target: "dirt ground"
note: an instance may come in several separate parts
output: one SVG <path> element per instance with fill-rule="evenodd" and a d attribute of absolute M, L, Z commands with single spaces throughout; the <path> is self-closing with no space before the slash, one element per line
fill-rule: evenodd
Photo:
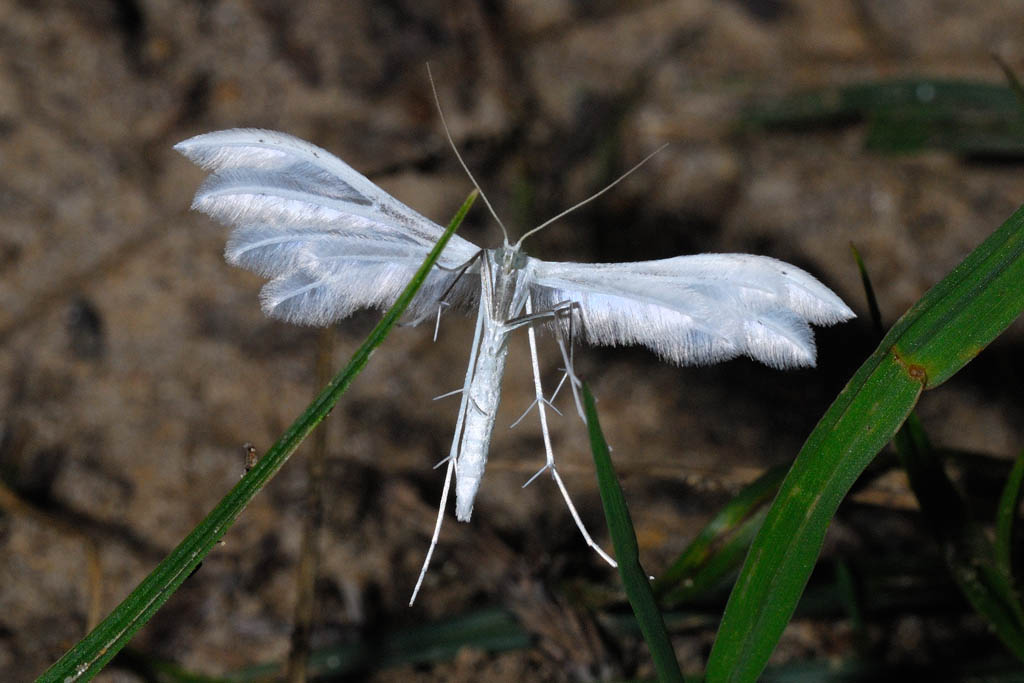
<path fill-rule="evenodd" d="M 441 3 L 121 0 L 89 3 L 0 1 L 0 470 L 5 488 L 0 516 L 0 668 L 6 680 L 25 680 L 41 672 L 119 602 L 237 481 L 243 468 L 242 443 L 266 450 L 319 389 L 314 363 L 321 332 L 268 320 L 258 308 L 259 277 L 227 266 L 221 256 L 227 229 L 188 209 L 204 173 L 171 150 L 174 143 L 200 132 L 246 126 L 284 130 L 329 149 L 419 212 L 445 224 L 471 187 L 442 137 L 424 66 L 429 60 L 455 139 L 505 223 L 519 233 L 584 198 L 664 142 L 672 143 L 626 182 L 526 243 L 531 255 L 555 260 L 630 261 L 709 251 L 759 252 L 803 266 L 840 294 L 861 317 L 818 334 L 819 368 L 782 373 L 742 359 L 712 368 L 671 368 L 643 349 L 577 349 L 577 369 L 592 385 L 650 572 L 662 570 L 728 496 L 770 465 L 788 461 L 849 376 L 876 344 L 849 244 L 855 242 L 870 267 L 886 323 L 891 323 L 1024 201 L 1024 176 L 1018 163 L 969 160 L 942 150 L 896 156 L 865 150 L 863 124 L 752 133 L 737 126 L 745 106 L 801 89 L 910 75 L 1004 82 L 991 52 L 1024 71 L 1024 6 L 1009 3 L 891 0 L 731 0 Z M 495 656 L 469 652 L 443 664 L 380 670 L 374 680 L 589 680 L 648 673 L 643 647 L 602 636 L 595 616 L 568 600 L 563 584 L 582 578 L 616 588 L 619 579 L 584 547 L 551 480 L 519 488 L 544 459 L 536 418 L 505 429 L 530 403 L 532 391 L 525 337 L 514 340 L 490 462 L 470 525 L 448 519 L 421 597 L 413 609 L 406 606 L 429 540 L 443 475 L 431 467 L 446 454 L 458 403 L 430 398 L 462 384 L 473 321 L 447 316 L 436 344 L 427 328 L 396 329 L 328 419 L 325 523 L 312 640 L 319 645 L 497 605 L 513 609 L 538 638 L 536 647 Z M 288 656 L 307 484 L 305 445 L 251 505 L 199 570 L 131 644 L 134 649 L 210 676 Z M 936 443 L 1009 458 L 1024 444 L 1019 386 L 1024 331 L 1019 322 L 963 373 L 922 402 L 920 414 Z M 608 545 L 584 430 L 569 410 L 552 424 L 561 471 L 588 526 Z M 842 623 L 798 620 L 789 628 L 772 662 L 842 656 L 851 647 Z M 333 367 L 340 368 L 380 316 L 369 310 L 333 329 Z M 686 670 L 700 671 L 714 635 L 714 623 L 676 641 Z M 909 617 L 892 626 L 892 657 L 912 661 L 926 625 Z M 480 245 L 495 246 L 501 235 L 479 205 L 460 234 Z M 825 550 L 858 545 L 856 532 L 840 518 Z M 553 387 L 560 361 L 549 339 L 542 339 L 543 377 Z M 882 508 L 899 506 L 906 493 L 897 480 Z M 104 680 L 137 680 L 123 669 L 110 668 Z"/>

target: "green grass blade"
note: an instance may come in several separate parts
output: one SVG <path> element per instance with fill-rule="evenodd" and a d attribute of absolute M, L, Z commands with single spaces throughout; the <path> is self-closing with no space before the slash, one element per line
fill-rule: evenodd
<path fill-rule="evenodd" d="M 885 446 L 914 405 L 923 386 L 908 377 L 903 366 L 890 354 L 877 352 L 858 371 L 811 434 L 789 472 L 751 548 L 730 598 L 706 670 L 709 681 L 753 681 L 759 675 L 792 613 L 819 554 L 827 525 L 849 487 L 878 451 Z"/>
<path fill-rule="evenodd" d="M 913 414 L 894 437 L 894 443 L 901 462 L 908 475 L 910 486 L 918 500 L 922 513 L 936 532 L 944 534 L 957 525 L 963 524 L 969 516 L 966 504 L 946 473 L 917 416 Z"/>
<path fill-rule="evenodd" d="M 775 495 L 787 469 L 781 465 L 770 469 L 745 487 L 714 516 L 663 574 L 654 582 L 653 589 L 662 604 L 671 607 L 704 594 L 732 572 L 737 570 L 750 543 L 764 519 L 768 504 Z"/>
<path fill-rule="evenodd" d="M 901 317 L 833 403 L 802 447 L 752 547 L 728 602 L 723 621 L 708 663 L 707 675 L 710 681 L 753 681 L 760 674 L 793 611 L 818 556 L 828 524 L 849 488 L 878 452 L 891 440 L 914 406 L 922 389 L 940 385 L 970 360 L 1024 310 L 1024 206 Z"/>
<path fill-rule="evenodd" d="M 461 223 L 478 194 L 474 191 L 470 194 L 412 280 L 354 355 L 349 363 L 314 400 L 284 434 L 224 498 L 114 611 L 40 677 L 37 681 L 66 683 L 89 680 L 131 639 L 132 635 L 148 621 L 198 565 L 231 526 L 236 518 L 258 492 L 280 468 L 302 441 L 326 416 L 406 309 L 450 238 Z"/>
<path fill-rule="evenodd" d="M 1000 571 L 997 553 L 945 471 L 940 454 L 933 448 L 919 420 L 912 412 L 894 438 L 894 444 L 922 512 L 940 546 L 952 577 L 974 608 L 987 620 L 998 637 L 1020 658 L 1024 650 L 1024 612 L 1015 594 L 1009 572 Z M 854 253 L 877 325 L 877 310 L 869 277 L 862 261 L 854 248 Z M 1012 475 L 1003 496 L 1004 503 L 1014 484 Z"/>
<path fill-rule="evenodd" d="M 995 549 L 996 565 L 1001 574 L 1012 582 L 1013 576 L 1012 564 L 1013 558 L 1013 543 L 1014 531 L 1024 478 L 1024 450 L 1017 457 L 1003 490 L 997 511 Z"/>
<path fill-rule="evenodd" d="M 919 421 L 912 415 L 898 433 L 894 441 L 921 509 L 942 548 L 946 563 L 955 582 L 976 611 L 987 620 L 996 636 L 1019 658 L 1024 660 L 1024 617 L 1009 576 L 999 571 L 995 549 L 982 527 L 971 515 L 966 504 L 946 474 L 939 456 L 931 446 Z"/>
<path fill-rule="evenodd" d="M 869 640 L 864 615 L 863 597 L 856 577 L 848 562 L 839 558 L 835 563 L 835 585 L 838 596 L 850 623 L 857 649 L 863 652 L 868 652 Z"/>
<path fill-rule="evenodd" d="M 766 503 L 757 509 L 726 536 L 718 541 L 715 546 L 701 564 L 692 568 L 688 574 L 673 588 L 660 597 L 659 603 L 666 608 L 676 608 L 682 605 L 703 599 L 710 600 L 718 595 L 718 591 L 728 588 L 742 565 L 750 546 L 767 514 L 768 508 Z"/>
<path fill-rule="evenodd" d="M 910 374 L 923 372 L 926 390 L 938 386 L 962 368 L 1019 316 L 1024 305 L 1024 208 L 1022 206 L 995 232 L 909 310 L 896 324 L 882 343 L 884 348 L 890 346 L 894 354 L 906 363 Z"/>
<path fill-rule="evenodd" d="M 1017 98 L 1021 113 L 1024 114 L 1024 86 L 1018 78 L 1015 72 L 1003 58 L 998 53 L 994 53 L 993 57 L 1003 72 L 1010 86 Z"/>
<path fill-rule="evenodd" d="M 662 616 L 656 603 L 647 574 L 640 565 L 637 541 L 623 492 L 616 477 L 611 461 L 608 447 L 601 430 L 593 396 L 585 384 L 583 390 L 585 412 L 601 497 L 624 587 L 640 628 L 651 652 L 657 674 L 660 681 L 684 681 Z"/>
<path fill-rule="evenodd" d="M 774 105 L 755 107 L 745 114 L 745 124 L 772 128 L 804 129 L 860 121 L 867 121 L 866 147 L 884 152 L 895 153 L 915 152 L 927 148 L 938 148 L 969 156 L 1020 158 L 1024 153 L 1024 121 L 1021 117 L 1016 92 L 1012 87 L 987 83 L 945 79 L 912 78 L 859 83 L 841 87 L 830 87 L 796 94 L 785 98 Z"/>
<path fill-rule="evenodd" d="M 883 327 L 880 309 L 877 302 L 872 283 L 865 264 L 856 246 L 851 242 L 850 247 L 860 274 L 870 314 L 870 318 L 879 336 L 882 336 L 883 331 Z"/>
<path fill-rule="evenodd" d="M 962 561 L 957 563 L 954 579 L 974 609 L 987 620 L 993 632 L 1018 659 L 1024 662 L 1024 626 L 1022 626 L 1019 602 L 1006 580 L 996 569 L 991 559 L 987 560 L 973 567 Z M 969 550 L 971 556 L 977 557 L 990 548 L 979 544 Z M 961 555 L 966 559 L 966 552 Z"/>

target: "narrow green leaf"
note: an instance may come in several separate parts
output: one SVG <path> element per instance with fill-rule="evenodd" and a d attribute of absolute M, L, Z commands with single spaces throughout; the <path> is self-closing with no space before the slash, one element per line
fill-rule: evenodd
<path fill-rule="evenodd" d="M 789 472 L 751 548 L 730 598 L 709 660 L 707 674 L 709 681 L 753 681 L 759 675 L 792 613 L 819 554 L 827 526 L 843 497 L 861 471 L 888 441 L 914 405 L 923 386 L 908 377 L 902 364 L 880 349 L 860 368 L 809 437 Z"/>
<path fill-rule="evenodd" d="M 894 326 L 883 342 L 889 342 L 896 355 L 906 363 L 910 372 L 924 372 L 927 390 L 940 385 L 964 366 L 1019 316 L 1024 306 L 1024 221 L 1024 207 L 1021 207 L 999 228 L 950 273 L 914 305 Z"/>
<path fill-rule="evenodd" d="M 1013 547 L 1014 527 L 1020 502 L 1022 487 L 1024 483 L 1024 451 L 1022 451 L 1015 461 L 1002 493 L 997 511 L 997 517 L 995 549 L 997 568 L 1009 580 L 1013 580 Z"/>
<path fill-rule="evenodd" d="M 850 247 L 860 274 L 865 294 L 869 309 L 871 320 L 879 336 L 882 336 L 883 328 L 882 320 L 880 311 L 874 291 L 866 266 L 856 246 L 851 242 Z"/>
<path fill-rule="evenodd" d="M 752 108 L 745 116 L 745 123 L 773 128 L 805 129 L 810 127 L 864 121 L 868 123 L 865 145 L 872 149 L 892 153 L 914 152 L 927 148 L 938 148 L 969 156 L 985 156 L 1018 158 L 1024 155 L 1024 126 L 1014 88 L 1002 85 L 947 79 L 914 78 L 860 83 L 841 87 L 829 87 L 788 96 L 774 105 Z"/>
<path fill-rule="evenodd" d="M 583 389 L 584 407 L 596 469 L 600 493 L 620 572 L 626 593 L 651 654 L 660 681 L 684 681 L 662 616 L 656 603 L 647 574 L 640 565 L 637 541 L 622 489 L 619 484 L 612 465 L 607 444 L 601 430 L 593 396 L 585 383 Z"/>
<path fill-rule="evenodd" d="M 893 441 L 902 464 L 907 473 L 910 485 L 918 500 L 923 514 L 936 532 L 945 534 L 952 527 L 963 524 L 969 516 L 966 504 L 946 473 L 919 420 L 915 415 L 911 415 L 895 436 Z"/>
<path fill-rule="evenodd" d="M 131 638 L 156 612 L 191 573 L 227 531 L 244 508 L 280 468 L 302 441 L 326 416 L 404 312 L 449 240 L 468 212 L 478 194 L 475 190 L 470 194 L 409 284 L 353 356 L 349 363 L 313 401 L 277 442 L 220 502 L 120 605 L 90 633 L 41 676 L 37 681 L 69 683 L 91 679 Z"/>
<path fill-rule="evenodd" d="M 994 633 L 1018 659 L 1024 661 L 1024 627 L 1022 627 L 1020 607 L 1015 595 L 1005 578 L 995 568 L 993 561 L 990 556 L 973 567 L 962 561 L 955 564 L 954 579 L 974 609 L 988 621 Z M 991 550 L 990 546 L 978 544 L 969 548 L 963 555 L 981 557 L 983 552 Z"/>
<path fill-rule="evenodd" d="M 740 569 L 751 544 L 767 514 L 768 508 L 766 503 L 744 520 L 729 534 L 717 542 L 711 552 L 699 565 L 692 567 L 679 583 L 660 598 L 659 603 L 666 607 L 674 608 L 686 603 L 702 599 L 712 599 L 719 588 L 728 587 Z"/>
<path fill-rule="evenodd" d="M 999 570 L 993 546 L 948 476 L 939 453 L 933 448 L 919 420 L 912 412 L 894 438 L 894 443 L 922 512 L 942 549 L 949 570 L 957 584 L 976 610 L 988 621 L 997 635 L 1009 648 L 1020 656 L 1024 647 L 1024 613 L 1014 591 L 1010 574 Z M 873 301 L 870 279 L 862 261 L 854 249 L 869 301 Z"/>
<path fill-rule="evenodd" d="M 1020 658 L 1024 660 L 1024 616 L 1009 577 L 998 570 L 994 548 L 980 524 L 971 515 L 967 505 L 946 474 L 939 456 L 931 446 L 919 421 L 912 415 L 893 439 L 908 475 L 911 487 L 929 524 L 942 547 L 947 566 L 955 582 L 976 611 L 988 621 L 997 637 Z"/>
<path fill-rule="evenodd" d="M 818 556 L 828 524 L 853 482 L 897 431 L 917 401 L 922 389 L 939 385 L 960 369 L 1024 310 L 1024 210 L 1023 206 L 900 319 L 832 404 L 801 449 L 752 547 L 728 603 L 706 672 L 710 681 L 753 681 L 760 674 L 795 607 Z"/>
<path fill-rule="evenodd" d="M 835 562 L 836 588 L 841 602 L 850 621 L 857 645 L 859 649 L 866 652 L 869 641 L 865 624 L 861 593 L 853 571 L 850 566 L 845 560 L 840 559 Z"/>
<path fill-rule="evenodd" d="M 776 465 L 745 487 L 714 516 L 663 574 L 655 581 L 653 589 L 663 605 L 674 606 L 705 593 L 731 572 L 737 570 L 750 541 L 763 521 L 767 505 L 775 495 L 786 471 L 785 467 Z"/>
<path fill-rule="evenodd" d="M 993 57 L 1003 72 L 1010 86 L 1017 98 L 1021 113 L 1024 114 L 1024 87 L 1014 71 L 1004 59 L 997 53 L 993 53 Z"/>

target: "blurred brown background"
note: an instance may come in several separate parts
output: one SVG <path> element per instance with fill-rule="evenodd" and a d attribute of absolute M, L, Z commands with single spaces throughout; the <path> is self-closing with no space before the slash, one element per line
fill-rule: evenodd
<path fill-rule="evenodd" d="M 457 144 L 506 223 L 521 232 L 596 191 L 664 141 L 672 145 L 617 188 L 529 241 L 531 255 L 557 260 L 628 261 L 707 251 L 757 252 L 794 262 L 832 286 L 862 317 L 819 334 L 819 369 L 780 373 L 742 359 L 714 368 L 673 368 L 639 349 L 578 349 L 578 370 L 593 387 L 638 531 L 645 568 L 658 573 L 731 493 L 769 465 L 789 461 L 838 390 L 876 343 L 848 245 L 854 241 L 868 261 L 887 325 L 1010 215 L 1024 198 L 1024 175 L 1015 160 L 974 159 L 939 149 L 897 156 L 865 150 L 863 124 L 763 131 L 739 126 L 745 108 L 797 90 L 903 76 L 928 76 L 1004 83 L 990 52 L 1024 68 L 1024 6 L 1009 3 L 890 0 L 786 0 L 470 3 L 105 0 L 97 2 L 0 2 L 0 474 L 7 489 L 0 517 L 0 669 L 10 681 L 35 676 L 85 633 L 91 614 L 106 615 L 212 507 L 241 476 L 245 441 L 264 452 L 315 394 L 317 332 L 267 320 L 258 309 L 259 278 L 226 266 L 220 258 L 227 229 L 187 210 L 203 173 L 172 151 L 172 144 L 199 132 L 247 125 L 283 130 L 324 146 L 418 211 L 445 224 L 470 188 L 442 137 L 423 64 L 430 61 Z M 319 644 L 493 605 L 513 607 L 539 638 L 532 650 L 377 672 L 378 680 L 583 679 L 627 675 L 645 653 L 603 640 L 589 612 L 570 605 L 560 585 L 583 577 L 616 588 L 618 578 L 584 547 L 550 479 L 519 487 L 544 461 L 536 417 L 505 430 L 532 399 L 525 338 L 515 338 L 487 473 L 470 525 L 448 519 L 419 603 L 406 607 L 431 532 L 443 471 L 430 469 L 447 451 L 458 402 L 429 399 L 462 383 L 472 322 L 447 316 L 436 344 L 429 329 L 396 329 L 328 420 L 327 515 L 313 639 Z M 253 503 L 201 568 L 133 642 L 134 648 L 210 675 L 287 656 L 306 486 L 305 446 Z M 1010 457 L 1024 442 L 1020 418 L 1021 332 L 1019 322 L 960 376 L 922 401 L 921 414 L 934 439 L 943 445 Z M 608 546 L 583 428 L 569 410 L 553 424 L 561 471 L 590 529 Z M 795 621 L 772 661 L 844 655 L 851 643 L 843 624 Z M 895 659 L 941 640 L 922 619 L 906 615 L 886 633 Z M 337 326 L 333 366 L 340 367 L 380 316 L 371 310 Z M 714 635 L 713 624 L 676 642 L 686 669 L 698 672 Z M 501 235 L 478 205 L 461 235 L 492 247 Z M 893 509 L 909 504 L 897 476 L 863 503 Z M 825 550 L 863 548 L 864 540 L 839 516 Z M 559 360 L 548 339 L 541 352 L 547 386 L 554 387 Z M 111 668 L 107 680 L 136 680 Z"/>

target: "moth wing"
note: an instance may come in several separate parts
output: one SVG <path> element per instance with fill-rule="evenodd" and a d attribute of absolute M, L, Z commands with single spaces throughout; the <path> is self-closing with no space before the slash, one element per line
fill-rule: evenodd
<path fill-rule="evenodd" d="M 175 149 L 204 169 L 213 171 L 197 191 L 192 207 L 234 228 L 226 245 L 225 260 L 271 279 L 260 292 L 263 309 L 270 316 L 301 324 L 326 325 L 364 307 L 386 308 L 392 304 L 441 235 L 444 229 L 392 197 L 334 155 L 301 139 L 279 132 L 255 129 L 234 129 L 199 135 L 175 145 Z M 428 313 L 458 276 L 450 270 L 470 260 L 480 249 L 457 235 L 452 237 L 437 263 L 444 268 L 433 269 L 407 312 L 415 318 Z M 461 277 L 448 297 L 454 304 L 469 303 L 477 296 L 478 278 Z"/>
<path fill-rule="evenodd" d="M 664 359 L 680 365 L 705 365 L 745 355 L 775 368 L 815 365 L 816 351 L 810 324 L 829 325 L 854 317 L 854 313 L 836 294 L 802 269 L 769 257 L 741 254 L 702 254 L 643 262 L 608 264 L 532 261 L 533 277 L 532 291 L 538 311 L 568 301 L 576 302 L 584 340 L 597 345 L 646 345 Z"/>

